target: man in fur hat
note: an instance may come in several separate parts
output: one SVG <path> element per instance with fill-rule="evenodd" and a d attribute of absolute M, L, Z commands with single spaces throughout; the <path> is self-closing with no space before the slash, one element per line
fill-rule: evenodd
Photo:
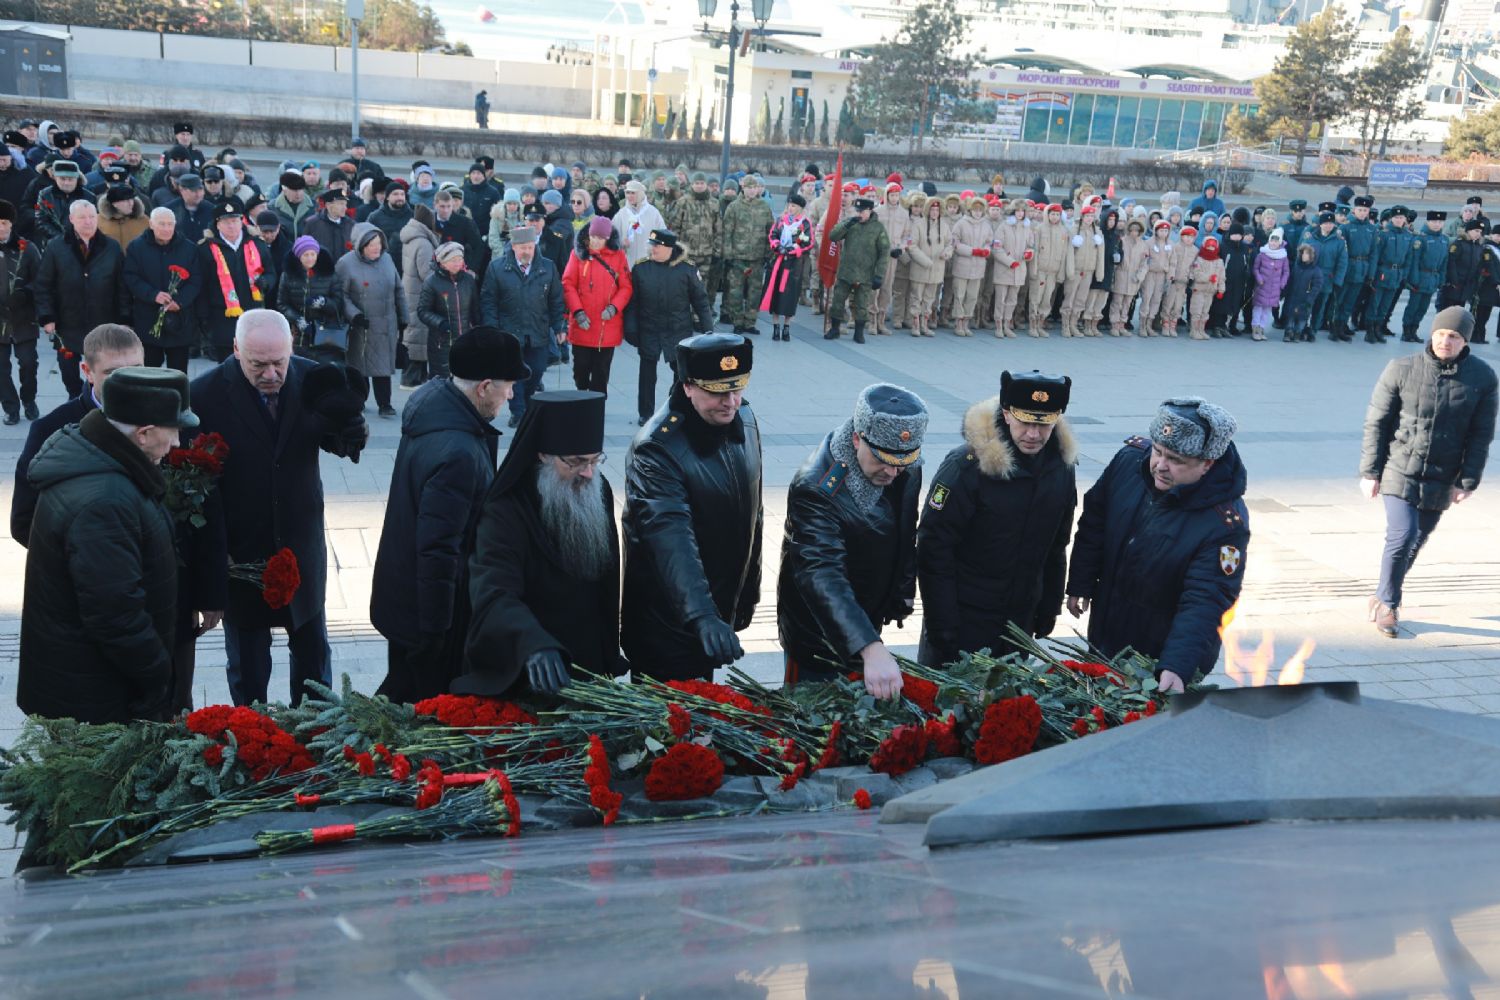
<path fill-rule="evenodd" d="M 1130 648 L 1156 659 L 1160 690 L 1174 694 L 1212 670 L 1219 654 L 1219 630 L 1223 614 L 1237 601 L 1242 587 L 1250 530 L 1245 502 L 1246 471 L 1231 440 L 1237 424 L 1226 410 L 1198 397 L 1178 397 L 1161 403 L 1147 438 L 1131 437 L 1085 496 L 1069 568 L 1067 608 L 1075 618 L 1091 610 L 1088 641 L 1108 657 Z"/>
<path fill-rule="evenodd" d="M 1050 634 L 1063 604 L 1067 546 L 1076 504 L 1077 443 L 1063 415 L 1069 402 L 1071 378 L 1034 371 L 1015 375 L 1002 373 L 1000 395 L 971 406 L 963 420 L 964 443 L 949 452 L 934 477 L 917 535 L 918 580 L 923 598 L 925 621 L 920 658 L 934 668 L 957 659 L 959 652 L 1006 648 L 1011 623 L 1040 638 Z"/>

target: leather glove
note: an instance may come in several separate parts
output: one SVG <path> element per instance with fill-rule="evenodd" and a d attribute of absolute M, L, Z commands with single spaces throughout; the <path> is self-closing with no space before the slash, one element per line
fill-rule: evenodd
<path fill-rule="evenodd" d="M 264 273 L 256 277 L 253 285 L 264 294 L 269 294 L 272 287 L 272 280 L 269 275 Z"/>
<path fill-rule="evenodd" d="M 705 655 L 717 665 L 724 665 L 739 659 L 744 655 L 742 647 L 732 628 L 716 615 L 707 615 L 696 620 L 693 625 Z"/>
<path fill-rule="evenodd" d="M 607 322 L 614 318 L 617 313 L 616 308 L 611 304 L 607 304 L 601 312 L 601 320 Z"/>
<path fill-rule="evenodd" d="M 583 309 L 575 311 L 572 317 L 576 326 L 583 330 L 587 331 L 590 327 L 590 321 L 588 315 Z"/>
<path fill-rule="evenodd" d="M 902 254 L 903 250 L 899 248 L 895 248 L 890 251 L 889 256 L 893 259 L 899 259 Z"/>
<path fill-rule="evenodd" d="M 360 313 L 353 318 L 350 322 L 351 329 L 364 330 L 368 330 L 369 324 L 366 314 Z"/>
<path fill-rule="evenodd" d="M 525 661 L 528 681 L 533 690 L 545 694 L 555 694 L 570 683 L 567 665 L 559 649 L 545 649 L 531 654 Z"/>
<path fill-rule="evenodd" d="M 1049 636 L 1056 626 L 1057 616 L 1054 614 L 1050 615 L 1038 615 L 1038 616 L 1033 626 L 1032 633 L 1036 638 L 1043 638 Z"/>
<path fill-rule="evenodd" d="M 883 281 L 883 277 L 876 277 L 871 280 L 870 286 L 874 290 L 878 290 L 882 287 Z"/>

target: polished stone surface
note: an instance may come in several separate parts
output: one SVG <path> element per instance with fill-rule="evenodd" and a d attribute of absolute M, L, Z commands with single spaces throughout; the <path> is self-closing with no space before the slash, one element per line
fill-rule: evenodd
<path fill-rule="evenodd" d="M 886 804 L 881 817 L 885 823 L 926 823 L 925 844 L 936 847 L 1005 839 L 1108 834 L 1280 819 L 1330 820 L 1500 816 L 1500 720 L 1403 703 L 1361 698 L 1357 683 L 1341 682 L 1195 692 L 1174 700 L 1171 713 L 1123 726 L 913 792 Z M 1159 765 L 1168 760 L 1178 781 L 1163 781 Z"/>
<path fill-rule="evenodd" d="M 1500 822 L 1264 823 L 1165 835 L 1027 842 L 930 851 L 920 845 L 920 827 L 877 825 L 873 813 L 842 812 L 564 832 L 517 839 L 333 848 L 321 853 L 45 880 L 14 879 L 0 887 L 0 993 L 7 997 L 332 997 L 699 998 L 1051 998 L 1131 995 L 1144 998 L 1485 997 L 1500 962 Z"/>

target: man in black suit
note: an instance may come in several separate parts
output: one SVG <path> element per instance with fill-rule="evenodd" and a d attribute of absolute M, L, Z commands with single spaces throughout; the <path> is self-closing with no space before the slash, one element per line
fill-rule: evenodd
<path fill-rule="evenodd" d="M 237 319 L 232 356 L 191 384 L 202 433 L 217 432 L 225 438 L 229 454 L 223 473 L 205 509 L 208 520 L 193 548 L 194 578 L 203 582 L 198 604 L 223 610 L 229 688 L 235 705 L 265 700 L 271 669 L 271 627 L 286 629 L 291 659 L 291 702 L 301 702 L 307 680 L 331 681 L 325 612 L 326 561 L 322 486 L 319 469 L 319 449 L 344 457 L 356 457 L 368 434 L 362 417 L 355 415 L 338 422 L 324 415 L 304 392 L 304 382 L 320 365 L 293 355 L 293 339 L 286 318 L 272 309 L 251 309 Z M 262 562 L 287 547 L 297 558 L 301 582 L 288 607 L 271 609 L 257 586 L 229 576 L 230 565 Z"/>
<path fill-rule="evenodd" d="M 116 369 L 144 365 L 144 348 L 138 337 L 130 327 L 118 324 L 104 324 L 94 328 L 83 339 L 80 372 L 87 385 L 81 395 L 67 401 L 32 423 L 16 466 L 10 523 L 11 536 L 24 547 L 28 544 L 37 495 L 27 476 L 28 467 L 46 440 L 63 427 L 78 423 L 83 416 L 100 405 L 99 394 L 105 379 Z"/>

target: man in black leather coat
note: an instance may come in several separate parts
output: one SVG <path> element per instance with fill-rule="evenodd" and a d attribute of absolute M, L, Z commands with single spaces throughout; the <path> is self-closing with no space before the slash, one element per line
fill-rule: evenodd
<path fill-rule="evenodd" d="M 923 401 L 908 390 L 889 384 L 875 384 L 861 392 L 853 417 L 829 435 L 798 472 L 790 487 L 778 591 L 778 627 L 786 659 L 786 683 L 825 679 L 849 670 L 862 672 L 867 689 L 878 698 L 895 697 L 901 690 L 901 673 L 879 636 L 887 622 L 902 620 L 912 612 L 916 587 L 916 523 L 921 484 L 920 451 L 929 415 Z"/>
<path fill-rule="evenodd" d="M 681 379 L 665 405 L 649 420 L 632 445 L 626 464 L 626 503 L 622 519 L 625 553 L 625 579 L 621 642 L 634 672 L 661 679 L 712 679 L 714 669 L 744 655 L 735 633 L 749 626 L 760 593 L 762 529 L 761 446 L 757 420 L 741 398 L 752 368 L 752 344 L 737 334 L 708 334 L 687 338 L 677 345 L 677 370 Z"/>
<path fill-rule="evenodd" d="M 710 332 L 714 324 L 707 295 L 695 267 L 688 263 L 676 234 L 667 229 L 655 229 L 649 237 L 650 257 L 632 267 L 633 293 L 623 315 L 625 341 L 636 347 L 639 355 L 638 398 L 639 425 L 644 426 L 657 408 L 655 393 L 659 359 L 665 355 L 675 379 L 677 344 L 697 332 Z"/>

